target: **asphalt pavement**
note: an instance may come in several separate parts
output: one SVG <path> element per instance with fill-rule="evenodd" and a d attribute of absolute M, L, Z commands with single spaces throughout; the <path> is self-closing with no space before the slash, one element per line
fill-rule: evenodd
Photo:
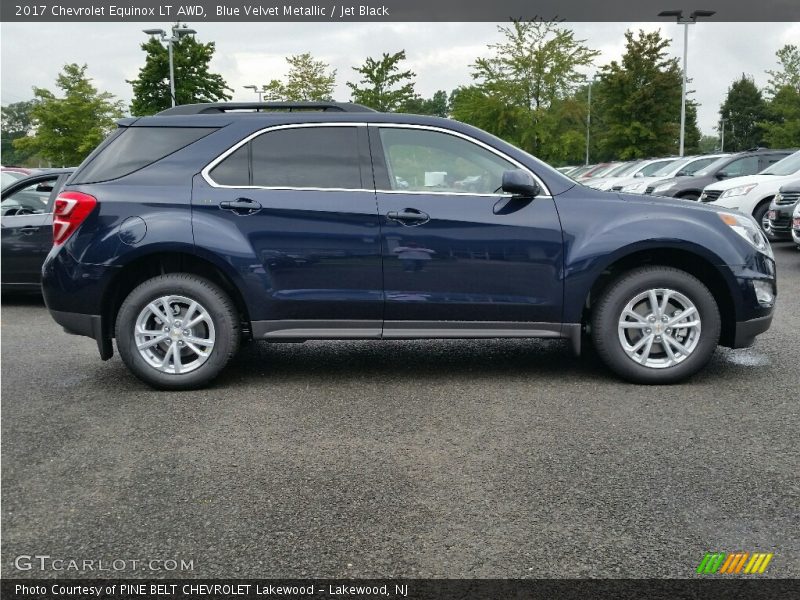
<path fill-rule="evenodd" d="M 791 244 L 776 244 L 780 293 L 773 327 L 750 350 L 718 350 L 708 368 L 685 384 L 657 388 L 622 383 L 593 358 L 573 359 L 565 342 L 528 340 L 366 342 L 311 342 L 303 344 L 247 344 L 210 390 L 158 393 L 131 376 L 118 357 L 102 363 L 92 340 L 66 335 L 50 318 L 38 298 L 2 298 L 2 565 L 4 577 L 409 577 L 466 578 L 690 577 L 707 551 L 773 552 L 769 577 L 800 577 L 800 479 L 800 360 L 800 253 Z M 27 570 L 14 566 L 18 556 L 45 556 Z M 87 559 L 125 567 L 106 571 L 85 568 Z"/>

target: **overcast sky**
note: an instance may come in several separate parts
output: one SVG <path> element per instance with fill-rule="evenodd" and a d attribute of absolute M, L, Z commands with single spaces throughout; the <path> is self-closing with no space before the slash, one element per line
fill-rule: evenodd
<path fill-rule="evenodd" d="M 439 89 L 449 90 L 470 82 L 470 65 L 477 56 L 487 54 L 487 44 L 500 40 L 495 23 L 191 23 L 201 41 L 216 40 L 217 50 L 212 66 L 234 89 L 234 100 L 255 100 L 255 94 L 241 87 L 248 84 L 263 84 L 286 73 L 285 56 L 308 51 L 337 69 L 336 98 L 348 101 L 349 91 L 344 82 L 357 80 L 351 67 L 362 63 L 365 57 L 406 49 L 408 67 L 417 73 L 416 90 L 426 97 Z M 157 26 L 167 28 L 169 23 L 1 23 L 1 42 L 0 98 L 3 105 L 32 98 L 33 85 L 55 89 L 54 80 L 65 63 L 88 63 L 88 71 L 98 89 L 110 91 L 129 104 L 132 88 L 124 81 L 135 77 L 145 58 L 138 45 L 146 37 L 140 29 Z M 766 69 L 775 69 L 775 50 L 800 39 L 800 23 L 723 23 L 705 22 L 689 26 L 689 75 L 695 100 L 699 102 L 699 125 L 704 134 L 716 134 L 719 107 L 731 82 L 743 73 L 751 74 L 760 87 L 767 83 Z M 683 27 L 673 23 L 568 23 L 588 46 L 601 51 L 597 66 L 619 58 L 624 50 L 624 30 L 629 29 L 662 30 L 663 35 L 672 37 L 671 55 L 682 56 Z"/>

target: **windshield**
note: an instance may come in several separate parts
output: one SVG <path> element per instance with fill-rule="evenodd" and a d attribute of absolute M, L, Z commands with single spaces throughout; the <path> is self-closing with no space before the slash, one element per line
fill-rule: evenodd
<path fill-rule="evenodd" d="M 731 157 L 721 157 L 710 164 L 701 170 L 694 173 L 695 176 L 702 177 L 711 175 L 723 166 L 727 164 L 731 161 Z"/>
<path fill-rule="evenodd" d="M 799 171 L 800 171 L 800 150 L 775 163 L 760 173 L 764 175 L 771 175 L 782 176 L 791 175 Z"/>
<path fill-rule="evenodd" d="M 611 172 L 607 174 L 607 177 L 617 177 L 621 176 L 625 174 L 634 168 L 638 163 L 627 163 L 627 162 L 620 165 Z"/>
<path fill-rule="evenodd" d="M 666 176 L 670 175 L 678 169 L 689 162 L 692 158 L 684 158 L 665 165 L 663 166 L 653 173 L 653 176 Z"/>
<path fill-rule="evenodd" d="M 654 173 L 663 167 L 670 165 L 676 161 L 676 159 L 669 159 L 667 160 L 663 160 L 655 161 L 645 166 L 637 172 L 640 173 L 644 176 L 653 176 Z"/>

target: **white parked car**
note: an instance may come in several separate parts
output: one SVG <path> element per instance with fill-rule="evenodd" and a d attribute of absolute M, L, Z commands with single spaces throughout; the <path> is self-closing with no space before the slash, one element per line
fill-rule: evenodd
<path fill-rule="evenodd" d="M 767 214 L 770 203 L 782 185 L 797 179 L 800 172 L 800 150 L 771 165 L 757 174 L 714 183 L 705 187 L 700 197 L 700 202 L 709 202 L 716 206 L 732 209 L 752 216 L 767 234 L 769 230 L 769 225 Z"/>
<path fill-rule="evenodd" d="M 794 241 L 800 250 L 800 202 L 795 207 L 793 212 L 792 223 L 792 237 Z"/>
<path fill-rule="evenodd" d="M 671 158 L 653 159 L 643 161 L 626 177 L 610 179 L 598 185 L 594 182 L 590 183 L 590 186 L 600 190 L 612 190 L 616 191 L 623 190 L 626 186 L 643 183 L 651 175 L 665 166 L 680 159 L 676 157 Z"/>

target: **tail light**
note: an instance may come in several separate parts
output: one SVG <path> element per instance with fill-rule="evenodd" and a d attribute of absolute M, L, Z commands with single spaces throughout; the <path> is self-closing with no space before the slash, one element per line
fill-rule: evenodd
<path fill-rule="evenodd" d="M 68 191 L 60 194 L 55 201 L 53 216 L 53 245 L 61 245 L 67 240 L 95 208 L 97 201 L 95 197 L 84 193 Z"/>

